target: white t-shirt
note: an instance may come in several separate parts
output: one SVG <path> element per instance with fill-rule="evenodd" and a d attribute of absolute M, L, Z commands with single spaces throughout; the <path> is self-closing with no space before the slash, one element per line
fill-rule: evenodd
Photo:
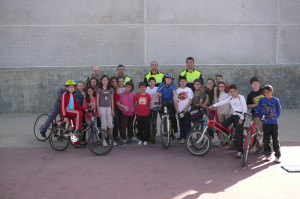
<path fill-rule="evenodd" d="M 191 88 L 187 87 L 183 89 L 181 88 L 179 88 L 175 91 L 177 91 L 178 99 L 179 100 L 178 103 L 178 108 L 179 112 L 182 112 L 184 109 L 188 104 L 190 99 L 193 99 L 193 90 L 192 92 Z M 191 107 L 190 105 L 188 108 L 188 111 L 190 111 Z"/>
<path fill-rule="evenodd" d="M 155 87 L 152 89 L 149 87 L 146 88 L 146 93 L 148 93 L 150 95 L 151 99 L 152 100 L 156 92 L 158 87 Z M 150 106 L 150 109 L 152 109 L 158 106 L 156 105 L 152 105 L 154 106 Z M 158 96 L 155 100 L 155 102 L 159 102 L 159 98 Z"/>
<path fill-rule="evenodd" d="M 125 90 L 125 87 L 121 88 L 119 88 L 119 95 L 120 95 L 125 92 L 126 88 Z"/>

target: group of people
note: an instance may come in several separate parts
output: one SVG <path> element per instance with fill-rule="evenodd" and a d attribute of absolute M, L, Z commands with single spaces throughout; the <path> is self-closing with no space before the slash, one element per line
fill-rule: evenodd
<path fill-rule="evenodd" d="M 157 112 L 155 108 L 163 103 L 168 107 L 170 119 L 175 133 L 176 138 L 180 140 L 180 144 L 184 144 L 186 137 L 191 130 L 191 119 L 188 113 L 193 109 L 199 106 L 208 106 L 211 117 L 225 127 L 229 127 L 233 124 L 236 131 L 236 144 L 235 148 L 237 152 L 236 158 L 241 158 L 243 151 L 243 131 L 244 115 L 237 112 L 246 113 L 250 108 L 258 131 L 263 134 L 263 143 L 259 142 L 256 153 L 260 153 L 264 151 L 266 156 L 265 161 L 271 161 L 271 155 L 270 136 L 272 136 L 273 144 L 273 149 L 275 153 L 275 162 L 280 164 L 280 146 L 278 136 L 278 118 L 281 114 L 281 110 L 279 100 L 272 96 L 273 88 L 270 84 L 260 88 L 260 80 L 256 77 L 250 78 L 250 83 L 252 90 L 248 95 L 246 100 L 244 96 L 239 94 L 237 86 L 225 83 L 222 75 L 217 75 L 214 79 L 209 77 L 204 85 L 202 73 L 194 68 L 194 59 L 189 56 L 186 61 L 187 68 L 180 73 L 178 82 L 179 88 L 176 88 L 174 81 L 174 75 L 170 73 L 165 74 L 159 71 L 157 61 L 151 61 L 151 71 L 145 75 L 144 81 L 139 83 L 139 93 L 133 94 L 134 86 L 130 77 L 125 75 L 125 67 L 120 64 L 117 68 L 118 75 L 109 78 L 106 74 L 100 77 L 100 68 L 94 65 L 92 76 L 88 77 L 86 82 L 70 80 L 66 82 L 65 87 L 57 90 L 57 101 L 53 104 L 52 112 L 41 130 L 41 135 L 46 137 L 45 133 L 51 122 L 60 111 L 66 122 L 68 121 L 68 116 L 74 117 L 75 129 L 74 135 L 80 135 L 82 126 L 82 117 L 87 123 L 91 123 L 91 113 L 82 114 L 91 107 L 95 110 L 99 119 L 98 124 L 103 129 L 108 129 L 113 136 L 115 140 L 120 139 L 119 143 L 115 142 L 114 145 L 123 145 L 137 141 L 139 145 L 147 145 L 150 137 L 150 129 L 149 124 L 150 116 L 157 120 Z M 216 147 L 224 147 L 226 144 L 221 134 L 218 134 L 218 140 L 215 144 Z M 138 139 L 133 136 L 133 123 L 135 116 L 138 124 Z M 262 115 L 268 116 L 262 122 L 258 117 Z M 179 128 L 176 119 L 176 115 L 185 115 L 179 118 Z M 107 146 L 106 140 L 103 140 L 103 145 Z"/>

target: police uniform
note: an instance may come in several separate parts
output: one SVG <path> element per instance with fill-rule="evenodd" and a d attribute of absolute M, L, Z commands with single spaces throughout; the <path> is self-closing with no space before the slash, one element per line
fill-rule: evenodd
<path fill-rule="evenodd" d="M 193 93 L 195 89 L 194 86 L 194 80 L 199 79 L 202 81 L 202 85 L 203 84 L 203 80 L 202 73 L 199 71 L 195 69 L 191 72 L 187 72 L 189 71 L 186 69 L 182 71 L 179 76 L 186 76 L 187 80 L 187 87 L 191 88 L 193 91 Z"/>
<path fill-rule="evenodd" d="M 162 73 L 158 71 L 157 72 L 156 74 L 152 73 L 152 71 L 150 72 L 145 75 L 144 81 L 148 86 L 149 79 L 150 77 L 154 77 L 156 81 L 156 82 L 155 86 L 158 87 L 163 81 L 164 83 L 164 73 Z"/>

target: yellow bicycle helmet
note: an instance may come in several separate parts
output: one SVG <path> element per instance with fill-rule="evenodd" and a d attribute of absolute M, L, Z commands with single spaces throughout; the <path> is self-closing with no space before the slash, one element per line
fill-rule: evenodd
<path fill-rule="evenodd" d="M 65 86 L 66 86 L 75 85 L 73 86 L 77 85 L 75 81 L 73 80 L 67 80 L 65 84 Z"/>

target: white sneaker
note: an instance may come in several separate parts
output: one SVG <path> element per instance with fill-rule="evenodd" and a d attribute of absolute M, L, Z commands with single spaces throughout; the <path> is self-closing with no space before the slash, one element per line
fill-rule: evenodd
<path fill-rule="evenodd" d="M 281 157 L 276 157 L 275 155 L 275 163 L 277 163 L 277 164 L 281 163 L 280 158 Z"/>
<path fill-rule="evenodd" d="M 103 140 L 102 143 L 103 146 L 106 147 L 109 145 L 107 143 L 106 140 Z"/>
<path fill-rule="evenodd" d="M 142 141 L 138 141 L 138 145 L 141 145 L 142 143 Z"/>
<path fill-rule="evenodd" d="M 182 138 L 179 143 L 182 144 L 186 143 L 185 142 L 185 139 L 183 138 Z"/>
<path fill-rule="evenodd" d="M 118 146 L 119 145 L 115 142 L 114 141 L 114 146 Z"/>
<path fill-rule="evenodd" d="M 134 136 L 130 139 L 133 141 L 137 141 L 138 143 L 139 139 Z"/>
<path fill-rule="evenodd" d="M 175 133 L 175 138 L 178 139 L 180 138 L 180 133 L 178 132 Z"/>
<path fill-rule="evenodd" d="M 221 141 L 222 140 L 218 139 L 214 146 L 219 146 L 221 142 Z"/>
<path fill-rule="evenodd" d="M 272 158 L 270 154 L 269 156 L 266 156 L 264 160 L 264 161 L 268 162 L 271 161 Z"/>
<path fill-rule="evenodd" d="M 144 140 L 144 146 L 148 145 L 146 140 L 145 142 Z"/>

